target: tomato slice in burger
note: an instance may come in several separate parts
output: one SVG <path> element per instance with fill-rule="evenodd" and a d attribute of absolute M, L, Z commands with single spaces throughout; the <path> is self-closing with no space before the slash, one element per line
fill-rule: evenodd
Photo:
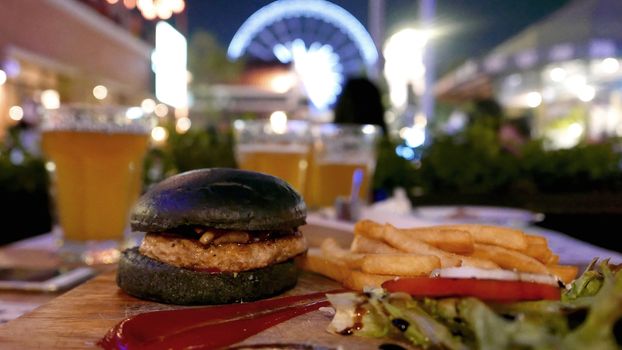
<path fill-rule="evenodd" d="M 501 280 L 448 278 L 436 277 L 410 277 L 408 278 L 400 278 L 384 282 L 381 286 L 389 292 L 404 292 L 409 294 L 414 297 L 429 297 L 433 298 L 450 297 L 473 297 L 484 300 L 505 302 L 539 300 L 560 300 L 561 291 L 558 287 L 545 284 L 530 282 Z"/>

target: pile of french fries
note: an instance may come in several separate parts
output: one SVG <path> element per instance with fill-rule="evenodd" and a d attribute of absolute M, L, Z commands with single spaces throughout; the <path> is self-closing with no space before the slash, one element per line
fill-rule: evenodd
<path fill-rule="evenodd" d="M 486 269 L 503 269 L 529 273 L 554 275 L 564 282 L 569 283 L 575 278 L 578 272 L 577 266 L 558 265 L 559 257 L 552 252 L 544 237 L 527 234 L 520 230 L 497 226 L 469 224 L 436 226 L 404 229 L 399 229 L 389 224 L 382 224 L 368 220 L 363 220 L 356 223 L 354 230 L 354 238 L 349 249 L 342 248 L 333 238 L 325 239 L 319 248 L 311 248 L 306 257 L 300 261 L 301 268 L 321 274 L 340 282 L 349 289 L 362 291 L 365 287 L 378 287 L 384 282 L 399 276 L 426 276 L 436 269 L 449 267 L 468 266 Z"/>

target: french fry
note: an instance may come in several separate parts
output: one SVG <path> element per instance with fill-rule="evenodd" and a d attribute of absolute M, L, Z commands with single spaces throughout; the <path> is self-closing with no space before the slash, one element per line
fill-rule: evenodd
<path fill-rule="evenodd" d="M 301 268 L 324 275 L 340 282 L 348 288 L 360 291 L 367 287 L 380 287 L 382 283 L 398 276 L 417 276 L 428 275 L 435 269 L 447 267 L 468 266 L 486 269 L 503 269 L 540 274 L 554 274 L 567 284 L 576 277 L 578 271 L 575 266 L 558 265 L 559 257 L 553 253 L 544 237 L 526 234 L 519 230 L 503 227 L 483 225 L 450 225 L 405 229 L 399 229 L 389 224 L 381 224 L 368 220 L 363 220 L 355 223 L 355 235 L 349 249 L 341 247 L 334 238 L 326 238 L 318 248 L 309 249 L 306 257 L 298 259 Z"/>
<path fill-rule="evenodd" d="M 351 251 L 355 253 L 366 253 L 389 254 L 395 254 L 402 253 L 402 251 L 392 247 L 380 240 L 378 240 L 364 236 L 365 235 L 356 234 L 351 244 Z"/>
<path fill-rule="evenodd" d="M 557 265 L 559 262 L 559 255 L 553 254 L 551 256 L 546 263 L 546 265 Z"/>
<path fill-rule="evenodd" d="M 359 253 L 354 253 L 340 247 L 337 241 L 333 238 L 324 239 L 320 247 L 322 254 L 327 257 L 340 261 L 346 264 L 349 268 L 354 269 L 360 269 L 363 261 L 364 255 Z"/>
<path fill-rule="evenodd" d="M 382 237 L 384 241 L 392 246 L 405 252 L 421 255 L 433 255 L 438 257 L 441 262 L 441 267 L 451 267 L 460 266 L 461 260 L 457 255 L 443 251 L 417 239 L 400 230 L 390 225 L 385 225 L 384 228 Z"/>
<path fill-rule="evenodd" d="M 449 252 L 464 254 L 470 254 L 473 250 L 473 239 L 469 233 L 462 230 L 450 228 L 422 227 L 418 228 L 402 229 L 395 228 L 419 240 L 442 250 Z M 358 231 L 355 225 L 355 233 L 363 234 L 371 238 L 377 239 L 381 239 L 383 230 L 385 225 L 380 224 L 369 220 L 364 220 L 358 227 Z"/>
<path fill-rule="evenodd" d="M 376 288 L 381 287 L 382 283 L 389 280 L 396 278 L 398 276 L 389 275 L 371 274 L 356 270 L 353 270 L 343 283 L 346 287 L 353 290 L 362 291 L 366 288 Z"/>
<path fill-rule="evenodd" d="M 466 266 L 479 268 L 486 269 L 498 269 L 501 267 L 495 263 L 489 260 L 479 258 L 471 257 L 462 257 L 461 255 L 461 265 L 459 266 Z"/>
<path fill-rule="evenodd" d="M 298 259 L 296 261 L 299 267 L 305 270 L 323 275 L 339 282 L 343 284 L 346 279 L 350 277 L 351 271 L 346 264 L 340 261 L 324 256 L 318 248 L 310 248 L 305 256 Z"/>
<path fill-rule="evenodd" d="M 435 256 L 404 254 L 367 254 L 362 260 L 361 271 L 373 274 L 408 276 L 414 276 L 429 275 L 435 269 L 440 268 L 440 259 Z"/>
<path fill-rule="evenodd" d="M 384 225 L 375 222 L 370 220 L 361 220 L 356 223 L 354 227 L 354 231 L 355 235 L 362 235 L 369 238 L 382 241 L 384 236 Z"/>
<path fill-rule="evenodd" d="M 521 252 L 536 259 L 544 264 L 548 264 L 548 263 L 554 253 L 548 247 L 546 238 L 541 236 L 531 235 L 527 234 L 526 236 L 528 243 L 528 248 Z"/>
<path fill-rule="evenodd" d="M 472 237 L 468 232 L 461 230 L 450 228 L 442 228 L 438 229 L 435 227 L 420 227 L 422 228 L 400 229 L 406 233 L 426 243 L 445 251 L 461 254 L 468 254 L 472 252 L 474 242 Z"/>
<path fill-rule="evenodd" d="M 511 249 L 522 251 L 528 248 L 528 241 L 525 234 L 519 230 L 506 227 L 485 225 L 469 224 L 459 224 L 457 225 L 450 225 L 438 226 L 437 229 L 452 229 L 465 231 L 471 234 L 475 243 L 480 243 L 498 246 Z"/>
<path fill-rule="evenodd" d="M 550 273 L 558 277 L 566 284 L 571 283 L 576 277 L 578 273 L 578 267 L 569 265 L 552 265 L 547 267 Z"/>
<path fill-rule="evenodd" d="M 528 272 L 532 273 L 545 274 L 549 273 L 546 266 L 537 260 L 520 252 L 498 246 L 478 243 L 475 244 L 475 249 L 471 257 L 492 261 L 497 264 L 503 269 L 516 270 L 523 272 Z"/>
<path fill-rule="evenodd" d="M 528 245 L 541 245 L 546 246 L 548 245 L 547 240 L 546 238 L 542 236 L 526 234 L 527 235 L 525 235 L 528 242 Z"/>
<path fill-rule="evenodd" d="M 545 245 L 535 244 L 536 245 L 529 244 L 527 249 L 521 252 L 524 254 L 532 257 L 536 259 L 544 264 L 548 264 L 548 263 L 554 253 Z"/>

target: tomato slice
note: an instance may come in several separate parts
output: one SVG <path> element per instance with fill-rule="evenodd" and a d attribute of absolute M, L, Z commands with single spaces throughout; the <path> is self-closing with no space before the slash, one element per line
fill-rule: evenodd
<path fill-rule="evenodd" d="M 560 288 L 550 285 L 531 282 L 498 280 L 482 279 L 468 279 L 433 277 L 411 277 L 407 278 L 400 278 L 383 282 L 382 287 L 390 292 L 404 292 L 409 294 L 414 297 L 430 297 L 434 298 L 451 297 L 474 297 L 482 300 L 507 302 L 537 300 L 559 300 L 561 295 Z"/>

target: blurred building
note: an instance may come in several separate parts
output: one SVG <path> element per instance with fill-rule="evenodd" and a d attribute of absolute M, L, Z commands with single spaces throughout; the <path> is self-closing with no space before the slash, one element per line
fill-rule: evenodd
<path fill-rule="evenodd" d="M 531 115 L 534 136 L 544 136 L 550 139 L 554 147 L 569 147 L 584 139 L 596 140 L 611 136 L 622 136 L 622 70 L 620 66 L 622 55 L 622 0 L 575 0 L 543 20 L 529 27 L 514 37 L 501 44 L 483 58 L 470 60 L 441 79 L 434 88 L 439 99 L 451 102 L 459 102 L 479 98 L 495 97 L 513 115 Z"/>
<path fill-rule="evenodd" d="M 151 57 L 153 47 L 140 37 L 145 33 L 145 24 L 140 15 L 121 6 L 112 6 L 103 0 L 3 0 L 0 5 L 0 138 L 6 127 L 22 119 L 36 118 L 42 106 L 54 106 L 60 103 L 88 103 L 139 104 L 142 99 L 151 95 L 152 88 Z"/>
<path fill-rule="evenodd" d="M 289 66 L 270 62 L 258 62 L 248 62 L 235 82 L 216 84 L 204 84 L 196 85 L 193 91 L 194 95 L 194 101 L 191 112 L 196 115 L 212 115 L 217 114 L 219 118 L 225 121 L 231 121 L 246 115 L 250 115 L 260 118 L 266 118 L 276 111 L 282 111 L 290 118 L 296 119 L 306 117 L 308 112 L 308 102 L 304 92 L 300 88 L 298 78 L 291 70 Z"/>

